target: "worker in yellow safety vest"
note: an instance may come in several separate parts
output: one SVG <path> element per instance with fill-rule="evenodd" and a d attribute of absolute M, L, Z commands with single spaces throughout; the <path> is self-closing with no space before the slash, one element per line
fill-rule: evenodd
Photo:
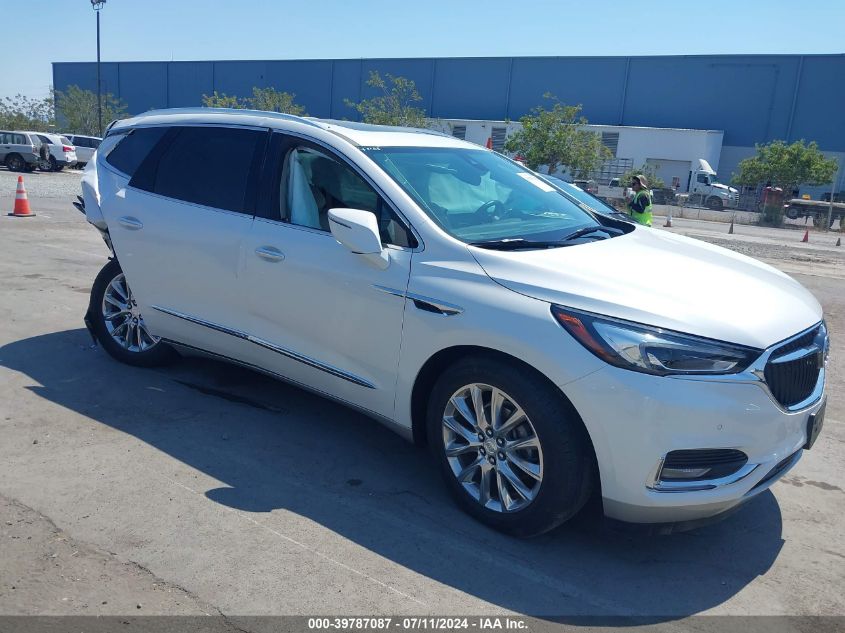
<path fill-rule="evenodd" d="M 629 215 L 638 223 L 647 226 L 652 226 L 652 200 L 651 195 L 646 178 L 642 175 L 636 175 L 632 177 L 631 187 L 633 190 L 633 195 L 628 203 L 628 207 Z"/>

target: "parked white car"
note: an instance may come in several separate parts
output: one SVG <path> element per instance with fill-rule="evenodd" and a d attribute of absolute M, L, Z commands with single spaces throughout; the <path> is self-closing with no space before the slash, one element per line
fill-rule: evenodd
<path fill-rule="evenodd" d="M 367 413 L 409 439 L 428 444 L 457 503 L 484 523 L 520 537 L 543 533 L 575 515 L 591 495 L 600 495 L 606 516 L 635 523 L 685 524 L 721 515 L 771 486 L 810 448 L 822 425 L 828 339 L 819 302 L 791 277 L 753 259 L 705 243 L 602 216 L 514 162 L 475 145 L 437 133 L 264 113 L 204 109 L 151 112 L 113 124 L 83 178 L 84 210 L 116 255 L 94 280 L 86 322 L 95 339 L 117 360 L 144 367 L 173 360 L 177 350 L 227 359 L 289 381 Z M 198 160 L 223 154 L 227 161 Z"/>
<path fill-rule="evenodd" d="M 72 167 L 76 165 L 77 161 L 76 149 L 68 138 L 60 135 L 40 132 L 29 132 L 29 134 L 36 136 L 41 144 L 46 144 L 49 148 L 49 155 L 46 160 L 39 161 L 39 168 L 44 171 L 60 171 L 66 167 Z"/>
<path fill-rule="evenodd" d="M 102 139 L 98 137 L 79 135 L 66 135 L 70 142 L 75 147 L 77 160 L 76 168 L 83 168 L 92 158 Z"/>

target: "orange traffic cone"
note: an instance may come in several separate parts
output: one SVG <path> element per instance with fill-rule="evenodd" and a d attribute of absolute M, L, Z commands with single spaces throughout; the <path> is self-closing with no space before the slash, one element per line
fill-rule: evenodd
<path fill-rule="evenodd" d="M 486 144 L 486 148 L 492 150 L 493 148 L 493 142 L 492 137 L 488 137 Z"/>
<path fill-rule="evenodd" d="M 809 232 L 807 228 L 801 242 L 806 243 L 809 241 Z"/>
<path fill-rule="evenodd" d="M 732 219 L 729 229 L 728 234 L 733 234 L 734 232 L 734 220 Z"/>
<path fill-rule="evenodd" d="M 19 176 L 18 179 L 13 213 L 9 214 L 10 216 L 19 217 L 33 217 L 36 215 L 30 208 L 26 191 L 24 185 L 23 176 Z"/>

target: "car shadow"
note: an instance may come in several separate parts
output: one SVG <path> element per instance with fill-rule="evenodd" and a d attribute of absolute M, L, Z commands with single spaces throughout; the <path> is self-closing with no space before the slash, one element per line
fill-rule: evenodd
<path fill-rule="evenodd" d="M 243 511 L 267 513 L 280 508 L 296 513 L 409 570 L 513 612 L 579 624 L 638 624 L 675 619 L 717 607 L 771 567 L 782 547 L 782 518 L 776 499 L 770 492 L 763 493 L 724 521 L 691 531 L 662 537 L 607 531 L 596 517 L 586 516 L 534 540 L 520 541 L 485 528 L 458 510 L 449 498 L 426 451 L 411 445 L 364 415 L 251 371 L 206 359 L 186 359 L 165 369 L 146 370 L 120 365 L 94 346 L 84 328 L 23 339 L 0 347 L 0 365 L 22 373 L 38 384 L 27 388 L 50 401 L 133 436 L 225 485 L 204 491 L 208 501 Z M 125 414 L 130 401 L 135 413 Z"/>

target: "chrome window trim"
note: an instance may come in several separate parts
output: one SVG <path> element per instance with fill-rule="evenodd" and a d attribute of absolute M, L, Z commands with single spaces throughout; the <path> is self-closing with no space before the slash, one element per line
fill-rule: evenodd
<path fill-rule="evenodd" d="M 254 215 L 254 222 L 262 222 L 289 229 L 301 231 L 321 236 L 327 239 L 330 239 L 339 244 L 331 232 L 302 225 L 293 224 L 289 222 L 285 222 L 281 220 L 276 220 Z M 392 244 L 383 244 L 383 248 L 390 250 L 400 251 L 409 253 L 416 252 L 417 249 L 413 249 Z"/>
<path fill-rule="evenodd" d="M 768 347 L 746 370 L 735 374 L 709 375 L 671 375 L 666 377 L 677 380 L 683 380 L 748 384 L 754 384 L 762 388 L 779 410 L 787 414 L 798 413 L 810 408 L 822 399 L 826 382 L 827 357 L 819 371 L 819 375 L 815 386 L 811 394 L 804 400 L 788 407 L 783 406 L 773 395 L 765 378 L 765 368 L 772 356 L 780 348 L 804 336 L 810 332 L 820 327 L 824 330 L 822 350 L 814 350 L 824 352 L 828 345 L 829 334 L 823 320 L 795 334 Z M 798 352 L 803 352 L 803 349 L 784 355 L 788 357 Z"/>
<path fill-rule="evenodd" d="M 181 312 L 156 305 L 150 306 L 158 311 L 190 322 L 249 342 L 339 378 L 370 389 L 377 388 L 374 384 L 356 375 L 270 342 L 242 331 L 198 318 Z"/>

